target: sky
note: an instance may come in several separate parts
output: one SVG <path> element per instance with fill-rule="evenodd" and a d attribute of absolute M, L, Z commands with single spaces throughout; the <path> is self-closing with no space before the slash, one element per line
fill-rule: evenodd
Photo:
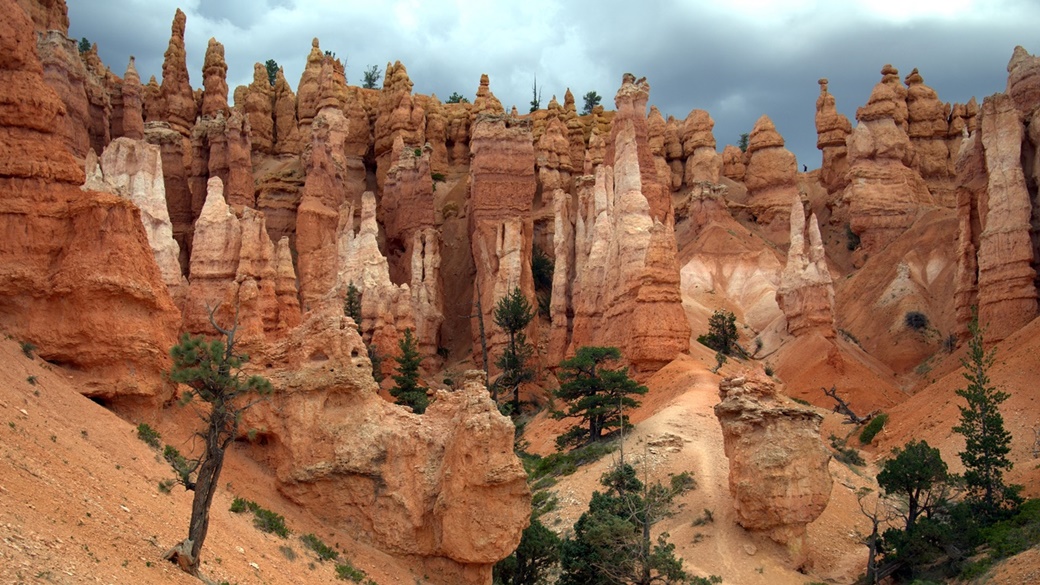
<path fill-rule="evenodd" d="M 176 7 L 187 13 L 186 44 L 190 82 L 196 89 L 202 85 L 201 66 L 211 36 L 225 45 L 229 89 L 252 82 L 253 63 L 276 59 L 295 91 L 313 40 L 345 62 L 348 84 L 360 84 L 364 69 L 400 60 L 407 69 L 416 93 L 435 94 L 443 100 L 456 91 L 472 101 L 482 73 L 489 74 L 491 90 L 507 108 L 529 109 L 536 79 L 544 108 L 554 94 L 561 103 L 569 87 L 581 108 L 584 93 L 595 90 L 609 109 L 625 72 L 648 78 L 651 102 L 665 115 L 683 119 L 693 109 L 706 109 L 715 121 L 714 134 L 720 150 L 751 130 L 759 116 L 768 114 L 800 163 L 814 169 L 820 165 L 814 122 L 819 77 L 828 78 L 840 112 L 854 121 L 856 108 L 865 104 L 886 62 L 896 66 L 902 78 L 915 67 L 944 102 L 956 103 L 1005 91 L 1008 61 L 1016 44 L 1036 55 L 1040 50 L 1036 27 L 1040 19 L 1040 3 L 1035 0 L 608 0 L 521 0 L 512 2 L 455 0 L 69 0 L 70 36 L 97 42 L 102 61 L 121 76 L 131 55 L 144 82 L 153 75 L 161 82 L 161 65 Z"/>

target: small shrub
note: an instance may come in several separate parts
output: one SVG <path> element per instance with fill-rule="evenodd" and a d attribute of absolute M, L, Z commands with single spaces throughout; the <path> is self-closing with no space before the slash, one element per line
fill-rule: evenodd
<path fill-rule="evenodd" d="M 239 513 L 249 510 L 254 514 L 254 526 L 260 530 L 268 533 L 272 533 L 282 538 L 287 538 L 290 532 L 285 524 L 285 520 L 283 516 L 272 511 L 264 508 L 254 502 L 241 498 L 235 497 L 229 510 L 234 513 Z"/>
<path fill-rule="evenodd" d="M 957 336 L 954 334 L 950 334 L 943 340 L 942 345 L 943 349 L 946 353 L 951 354 L 956 349 L 957 343 Z"/>
<path fill-rule="evenodd" d="M 416 158 L 421 157 L 422 153 L 422 149 L 420 148 L 415 148 L 413 152 L 413 153 Z"/>
<path fill-rule="evenodd" d="M 836 453 L 834 457 L 839 461 L 848 465 L 863 466 L 867 463 L 865 461 L 856 449 L 847 447 L 845 440 L 839 438 L 832 434 L 830 437 L 831 446 L 835 449 Z"/>
<path fill-rule="evenodd" d="M 904 318 L 904 322 L 907 327 L 919 332 L 927 329 L 928 327 L 929 321 L 926 315 L 918 311 L 910 311 L 905 314 Z"/>
<path fill-rule="evenodd" d="M 711 575 L 708 577 L 704 577 L 694 576 L 690 577 L 688 583 L 691 585 L 717 585 L 722 583 L 723 581 L 722 577 L 717 575 Z"/>
<path fill-rule="evenodd" d="M 693 520 L 692 525 L 695 526 L 701 526 L 713 523 L 714 519 L 713 513 L 710 509 L 704 508 L 702 514 Z"/>
<path fill-rule="evenodd" d="M 348 561 L 336 565 L 335 570 L 337 578 L 344 580 L 349 580 L 359 584 L 367 577 L 365 572 L 352 566 L 352 564 Z"/>
<path fill-rule="evenodd" d="M 681 472 L 681 473 L 671 476 L 670 481 L 672 494 L 681 494 L 697 489 L 697 484 L 696 480 L 692 474 L 688 472 Z"/>
<path fill-rule="evenodd" d="M 436 182 L 441 182 L 445 181 L 445 175 L 441 173 L 432 173 L 431 176 L 432 180 Z"/>
<path fill-rule="evenodd" d="M 715 355 L 716 365 L 710 369 L 712 373 L 717 373 L 726 362 L 727 360 L 726 356 L 723 352 L 719 351 Z"/>
<path fill-rule="evenodd" d="M 304 535 L 300 538 L 304 546 L 313 551 L 317 556 L 319 561 L 332 560 L 336 560 L 339 555 L 337 551 L 327 545 L 318 537 L 315 534 L 309 533 Z"/>
<path fill-rule="evenodd" d="M 770 366 L 765 366 L 764 371 L 767 376 L 772 376 L 774 375 L 774 371 L 772 367 Z"/>
<path fill-rule="evenodd" d="M 839 329 L 839 334 L 848 341 L 857 345 L 861 345 L 858 340 L 852 333 L 848 331 L 843 329 Z"/>
<path fill-rule="evenodd" d="M 168 479 L 164 480 L 160 480 L 158 483 L 158 490 L 162 493 L 166 494 L 170 494 L 173 486 L 176 482 L 173 480 Z"/>
<path fill-rule="evenodd" d="M 140 440 L 144 442 L 152 448 L 159 449 L 161 444 L 161 434 L 146 423 L 140 423 L 137 428 L 137 435 Z"/>
<path fill-rule="evenodd" d="M 34 359 L 34 353 L 37 348 L 35 344 L 25 341 L 21 341 L 20 346 L 21 350 L 26 357 L 30 359 Z"/>
<path fill-rule="evenodd" d="M 868 423 L 863 428 L 859 436 L 860 442 L 865 445 L 870 444 L 875 437 L 882 429 L 885 425 L 888 419 L 888 414 L 882 413 L 876 416 Z"/>
<path fill-rule="evenodd" d="M 263 532 L 272 533 L 282 538 L 287 538 L 290 532 L 286 525 L 284 516 L 263 508 L 255 504 L 252 505 L 257 506 L 253 509 L 254 517 L 254 526 Z"/>
<path fill-rule="evenodd" d="M 296 561 L 297 555 L 295 551 L 292 547 L 287 545 L 279 546 L 279 549 L 282 553 L 285 558 L 290 561 Z"/>
<path fill-rule="evenodd" d="M 35 386 L 37 383 L 37 376 L 33 375 L 31 375 L 26 378 L 26 380 L 30 385 Z"/>

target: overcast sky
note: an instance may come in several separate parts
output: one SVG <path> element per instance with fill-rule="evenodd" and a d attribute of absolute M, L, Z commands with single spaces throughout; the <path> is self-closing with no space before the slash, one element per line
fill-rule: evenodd
<path fill-rule="evenodd" d="M 252 82 L 253 63 L 276 59 L 295 91 L 313 38 L 346 62 L 348 83 L 359 85 L 364 68 L 399 60 L 406 66 L 417 93 L 436 93 L 442 100 L 456 91 L 472 100 L 483 72 L 489 74 L 492 90 L 505 106 L 528 111 L 534 77 L 542 89 L 542 107 L 569 87 L 579 101 L 588 90 L 598 91 L 609 109 L 624 72 L 647 77 L 651 87 L 650 104 L 681 120 L 693 109 L 706 109 L 714 119 L 719 149 L 738 140 L 763 113 L 770 116 L 801 164 L 819 167 L 814 120 L 819 77 L 828 77 L 840 111 L 854 121 L 855 109 L 865 103 L 884 63 L 893 63 L 904 77 L 914 66 L 944 102 L 962 102 L 1005 90 L 1007 63 L 1016 44 L 1040 53 L 1040 3 L 1035 0 L 710 0 L 599 0 L 593 3 L 562 0 L 519 0 L 511 2 L 468 0 L 69 0 L 70 36 L 97 42 L 103 61 L 121 76 L 131 54 L 144 81 L 154 74 L 161 82 L 161 66 L 176 6 L 187 13 L 186 42 L 191 85 L 201 87 L 201 67 L 209 37 L 214 37 L 225 45 L 229 88 Z"/>

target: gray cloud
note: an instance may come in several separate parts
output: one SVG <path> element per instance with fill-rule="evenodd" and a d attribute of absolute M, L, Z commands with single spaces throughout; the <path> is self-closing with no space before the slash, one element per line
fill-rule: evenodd
<path fill-rule="evenodd" d="M 904 75 L 915 66 L 944 101 L 962 102 L 1004 90 L 1007 62 L 1016 43 L 1036 53 L 1034 23 L 1040 21 L 1040 5 L 1026 1 L 982 2 L 947 0 L 928 10 L 928 3 L 869 0 L 843 3 L 795 0 L 782 7 L 760 0 L 732 0 L 726 8 L 692 0 L 570 2 L 529 0 L 519 3 L 446 3 L 412 0 L 335 3 L 276 0 L 193 1 L 182 6 L 188 16 L 186 39 L 189 73 L 193 86 L 201 86 L 201 67 L 207 41 L 212 35 L 225 45 L 230 87 L 251 82 L 253 63 L 273 58 L 283 66 L 292 85 L 299 79 L 313 37 L 347 63 L 348 81 L 357 84 L 366 66 L 400 60 L 406 65 L 418 93 L 435 93 L 443 99 L 455 91 L 473 98 L 482 72 L 490 75 L 492 89 L 504 105 L 526 111 L 535 75 L 542 90 L 542 107 L 570 87 L 578 100 L 589 90 L 599 91 L 608 106 L 624 71 L 649 78 L 652 102 L 666 115 L 684 118 L 691 109 L 707 109 L 716 122 L 715 135 L 720 146 L 737 141 L 763 113 L 770 116 L 801 164 L 818 167 L 814 118 L 819 77 L 828 77 L 840 111 L 854 120 L 855 109 L 865 103 L 884 63 L 892 63 Z M 103 61 L 120 75 L 131 53 L 143 78 L 161 77 L 161 65 L 176 4 L 170 0 L 70 0 L 71 36 L 98 41 Z"/>

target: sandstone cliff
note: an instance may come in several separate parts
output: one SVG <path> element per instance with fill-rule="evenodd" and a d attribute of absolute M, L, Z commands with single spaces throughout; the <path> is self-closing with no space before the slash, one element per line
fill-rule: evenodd
<path fill-rule="evenodd" d="M 269 464 L 283 494 L 306 509 L 321 510 L 326 521 L 347 528 L 382 550 L 407 559 L 434 583 L 490 583 L 492 565 L 515 548 L 529 519 L 530 496 L 523 467 L 513 452 L 513 424 L 500 414 L 476 375 L 467 377 L 460 391 L 436 393 L 429 408 L 421 417 L 379 398 L 364 344 L 351 323 L 336 306 L 310 312 L 302 324 L 266 354 L 265 360 L 278 366 L 272 380 L 276 389 L 272 401 L 249 410 L 242 428 L 254 428 L 255 453 Z"/>
<path fill-rule="evenodd" d="M 66 124 L 66 108 L 44 81 L 30 18 L 13 0 L 3 0 L 0 9 L 6 16 L 0 23 L 0 91 L 5 92 L 0 104 L 0 223 L 5 234 L 0 247 L 0 320 L 11 335 L 36 345 L 42 358 L 93 374 L 86 392 L 112 402 L 131 396 L 163 399 L 168 394 L 159 374 L 168 364 L 166 352 L 173 342 L 179 317 L 156 264 L 136 205 L 113 195 L 78 189 L 85 179 L 61 136 L 53 132 Z"/>

